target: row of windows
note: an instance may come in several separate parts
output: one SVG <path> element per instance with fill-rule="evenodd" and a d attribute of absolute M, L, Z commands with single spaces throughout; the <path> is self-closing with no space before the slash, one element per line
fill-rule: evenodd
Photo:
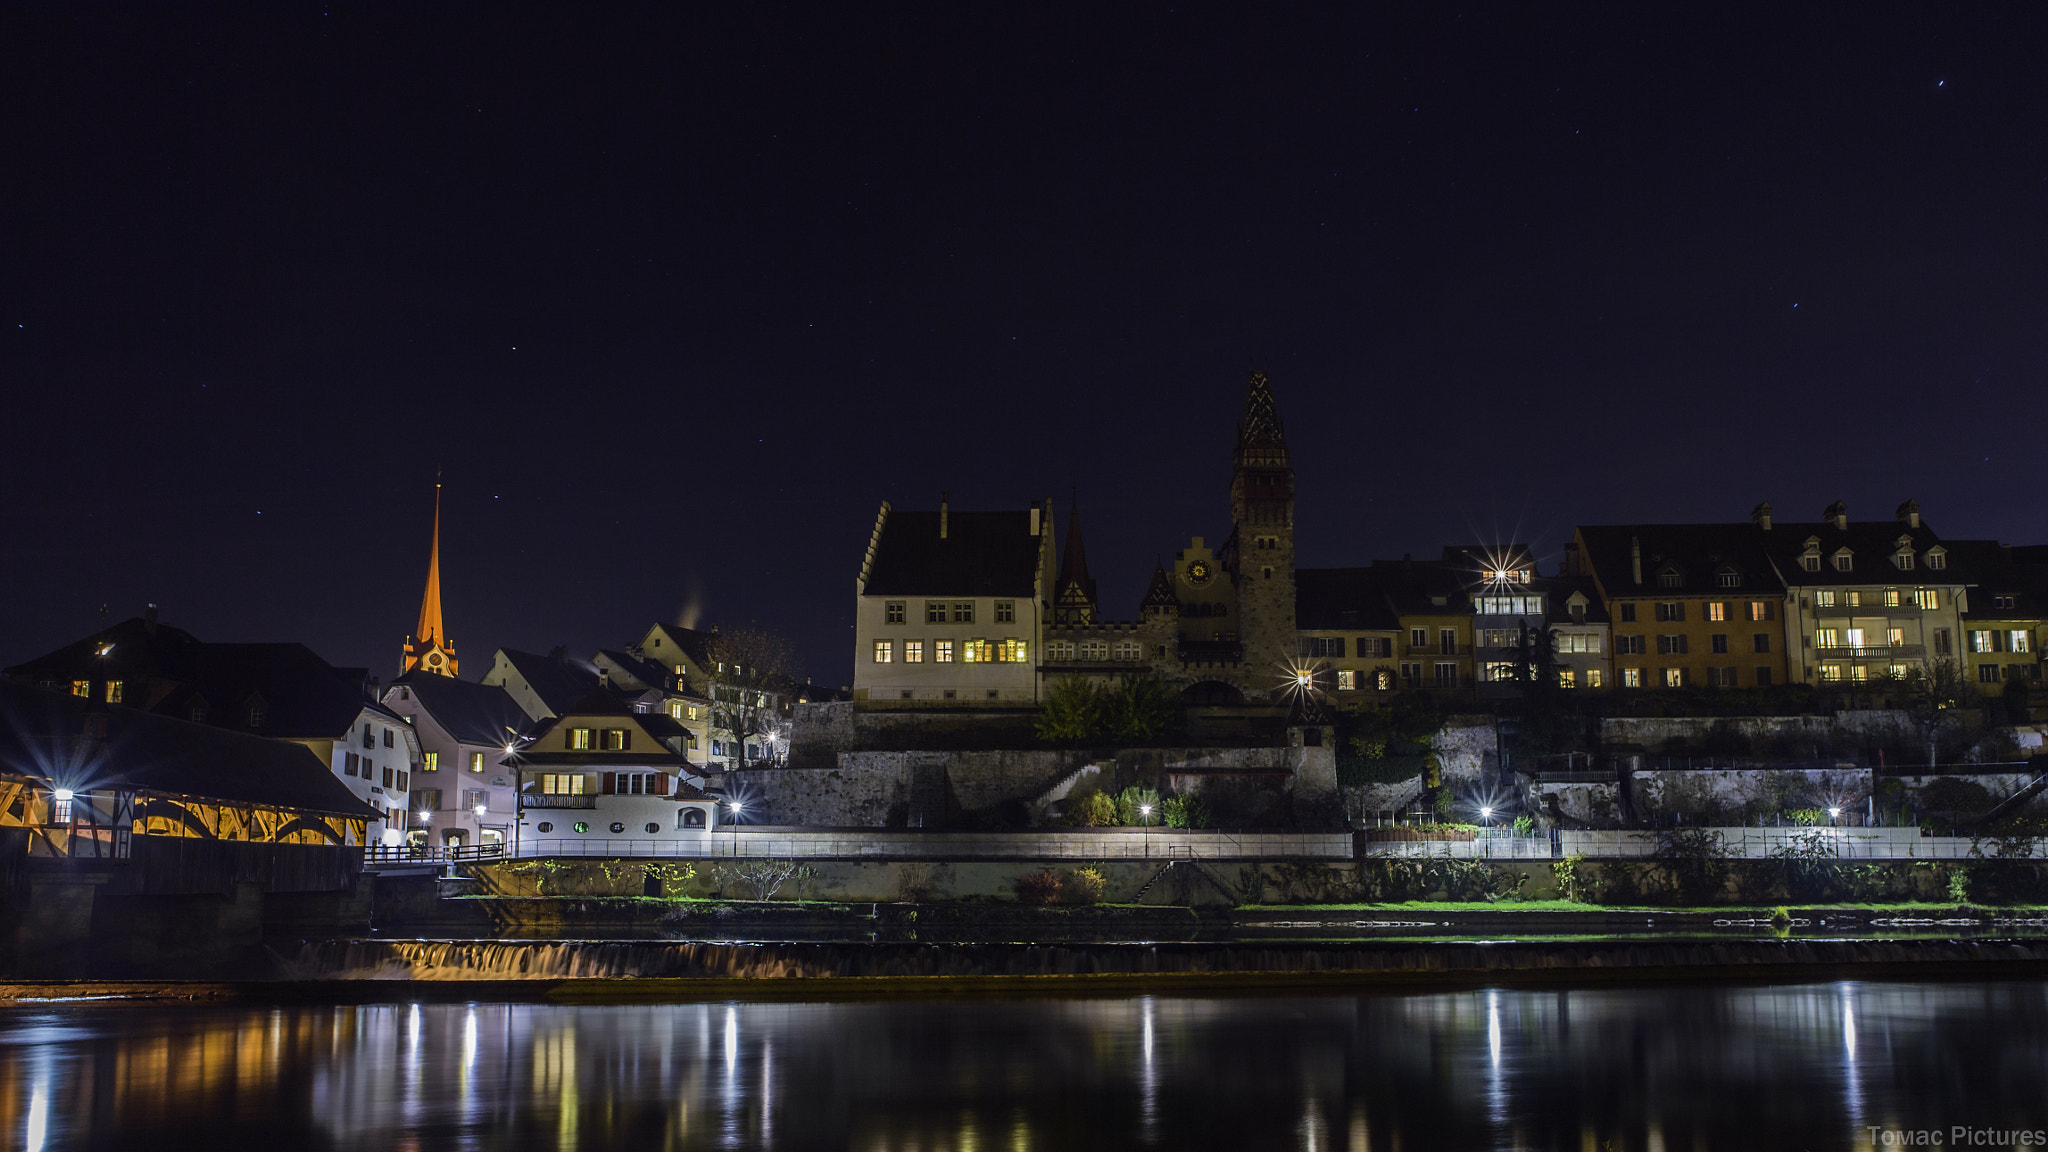
<path fill-rule="evenodd" d="M 1999 652 L 2024 653 L 2031 651 L 2031 633 L 2027 630 L 1971 630 L 1970 635 L 1970 651 L 1978 653 Z"/>
<path fill-rule="evenodd" d="M 976 604 L 973 600 L 959 601 L 928 600 L 924 602 L 924 623 L 974 623 Z M 994 623 L 1014 623 L 1016 618 L 1015 600 L 998 600 L 993 602 Z M 885 601 L 885 617 L 888 624 L 903 624 L 907 622 L 907 601 Z"/>
<path fill-rule="evenodd" d="M 1745 602 L 1717 601 L 1706 602 L 1702 605 L 1703 619 L 1709 622 L 1724 622 L 1741 617 L 1753 622 L 1775 620 L 1775 602 L 1766 600 L 1754 600 Z M 1653 603 L 1655 622 L 1684 622 L 1687 618 L 1686 601 L 1670 601 Z M 1618 604 L 1620 622 L 1631 623 L 1638 621 L 1638 604 L 1630 602 Z"/>
<path fill-rule="evenodd" d="M 468 759 L 468 770 L 473 773 L 482 773 L 485 765 L 485 754 L 481 752 L 470 752 Z M 423 752 L 423 761 L 420 768 L 424 771 L 433 772 L 438 771 L 438 752 L 432 751 Z"/>
<path fill-rule="evenodd" d="M 1674 634 L 1657 634 L 1656 649 L 1659 655 L 1689 654 L 1689 638 L 1687 634 Z M 1646 652 L 1647 637 L 1642 634 L 1617 634 L 1614 646 L 1616 655 L 1640 655 Z M 1751 650 L 1758 655 L 1772 652 L 1771 633 L 1751 633 Z M 1730 635 L 1725 633 L 1716 633 L 1709 636 L 1710 651 L 1714 654 L 1725 654 L 1731 651 Z"/>
<path fill-rule="evenodd" d="M 1851 627 L 1847 628 L 1817 628 L 1813 636 L 1813 645 L 1817 648 L 1862 648 L 1866 646 L 1867 629 Z M 1885 630 L 1885 647 L 1902 647 L 1907 642 L 1904 628 L 1893 627 Z M 1945 639 L 1947 630 L 1939 630 L 1938 634 Z"/>
<path fill-rule="evenodd" d="M 1544 596 L 1508 596 L 1482 595 L 1473 597 L 1475 613 L 1479 615 L 1542 615 L 1544 611 Z"/>
<path fill-rule="evenodd" d="M 1819 680 L 1826 683 L 1847 682 L 1864 682 L 1873 678 L 1870 666 L 1856 664 L 1846 665 L 1829 663 L 1820 665 L 1818 670 Z M 1908 666 L 1904 664 L 1890 664 L 1883 674 L 1895 680 L 1903 680 L 1908 674 Z"/>
<path fill-rule="evenodd" d="M 1029 661 L 1029 646 L 1026 640 L 1014 638 L 995 640 L 976 638 L 959 642 L 957 646 L 958 660 L 962 663 L 1025 663 Z M 933 663 L 947 664 L 955 662 L 956 642 L 950 639 L 938 639 L 931 642 L 931 658 Z M 925 642 L 921 640 L 905 640 L 900 642 L 903 662 L 909 664 L 924 663 L 926 654 Z M 873 659 L 878 665 L 895 662 L 899 642 L 891 640 L 876 640 L 874 644 Z"/>
<path fill-rule="evenodd" d="M 343 775 L 371 781 L 376 768 L 368 759 L 354 752 L 345 753 Z M 409 772 L 384 765 L 381 774 L 382 787 L 402 792 L 409 790 Z"/>
<path fill-rule="evenodd" d="M 1347 654 L 1347 637 L 1302 637 L 1299 641 L 1299 655 L 1307 657 L 1345 658 Z M 1391 658 L 1393 654 L 1393 642 L 1391 638 L 1383 637 L 1364 636 L 1355 638 L 1355 649 L 1357 658 Z"/>
<path fill-rule="evenodd" d="M 1111 660 L 1129 662 L 1141 660 L 1144 656 L 1142 643 L 1133 640 L 1119 641 L 1113 644 L 1105 640 L 1085 640 L 1080 642 L 1068 641 L 1049 641 L 1046 646 L 1046 659 L 1052 662 L 1063 662 L 1075 660 L 1094 661 Z"/>
<path fill-rule="evenodd" d="M 596 729 L 584 727 L 578 727 L 565 730 L 565 749 L 581 750 L 629 751 L 631 744 L 631 729 Z"/>
<path fill-rule="evenodd" d="M 377 746 L 372 724 L 366 723 L 362 727 L 362 747 L 371 748 Z M 387 727 L 382 729 L 382 747 L 391 748 L 395 746 L 395 734 L 393 729 Z"/>
<path fill-rule="evenodd" d="M 679 808 L 676 826 L 677 830 L 706 828 L 706 814 L 703 809 L 695 807 Z M 551 821 L 541 821 L 536 824 L 537 831 L 543 835 L 551 833 L 556 829 Z M 646 834 L 653 835 L 661 832 L 661 824 L 651 821 L 644 824 L 643 829 Z M 609 830 L 613 835 L 623 834 L 626 827 L 625 822 L 615 821 L 609 825 Z M 577 821 L 572 824 L 573 830 L 579 834 L 587 833 L 591 827 L 587 821 Z"/>
<path fill-rule="evenodd" d="M 1669 667 L 1654 669 L 1635 667 L 1617 668 L 1620 688 L 1644 688 L 1648 687 L 1681 688 L 1693 684 L 1691 670 L 1683 667 Z M 1733 666 L 1718 666 L 1706 668 L 1707 686 L 1732 688 L 1738 685 L 1738 669 Z M 1774 672 L 1770 666 L 1755 666 L 1754 671 L 1754 684 L 1759 687 L 1770 687 L 1773 682 Z"/>
<path fill-rule="evenodd" d="M 1915 566 L 1915 556 L 1910 548 L 1902 548 L 1889 557 L 1895 567 L 1903 571 L 1911 571 Z M 1830 559 L 1835 570 L 1845 572 L 1852 571 L 1854 566 L 1853 554 L 1845 548 L 1834 553 Z M 1800 566 L 1807 572 L 1819 572 L 1822 566 L 1822 558 L 1817 548 L 1808 551 L 1799 558 Z M 1933 570 L 1945 569 L 1945 554 L 1937 548 L 1927 553 L 1925 557 L 1926 566 Z"/>
<path fill-rule="evenodd" d="M 1906 592 L 1893 588 L 1880 589 L 1853 589 L 1842 591 L 1831 589 L 1817 589 L 1811 594 L 1814 608 L 1855 607 L 1902 607 L 1907 603 L 1924 610 L 1937 610 L 1940 604 L 1938 589 L 1917 589 Z"/>
<path fill-rule="evenodd" d="M 1998 683 L 2001 678 L 2001 666 L 2005 669 L 2003 676 L 2007 679 L 2027 679 L 2037 681 L 2041 679 L 2041 665 L 2033 663 L 2000 665 L 1995 663 L 1986 663 L 1978 665 L 1978 680 L 1983 683 Z"/>

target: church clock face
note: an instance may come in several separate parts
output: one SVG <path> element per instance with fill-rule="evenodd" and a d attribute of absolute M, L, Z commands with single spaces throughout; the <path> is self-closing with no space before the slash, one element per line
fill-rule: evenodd
<path fill-rule="evenodd" d="M 428 662 L 430 666 L 439 666 L 442 661 L 439 653 L 431 653 L 428 657 Z"/>
<path fill-rule="evenodd" d="M 1198 586 L 1206 583 L 1212 574 L 1208 564 L 1204 561 L 1197 560 L 1191 563 L 1187 570 L 1187 577 L 1191 584 Z"/>

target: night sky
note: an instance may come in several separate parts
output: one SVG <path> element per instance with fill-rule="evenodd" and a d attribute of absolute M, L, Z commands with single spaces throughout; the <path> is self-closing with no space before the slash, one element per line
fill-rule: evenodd
<path fill-rule="evenodd" d="M 1298 563 L 1320 567 L 1436 553 L 1444 543 L 1529 538 L 1552 568 L 1575 522 L 1742 519 L 1763 498 L 1786 520 L 1812 520 L 1836 497 L 1860 520 L 1914 496 L 1943 535 L 2048 542 L 2039 453 L 2048 387 L 2048 5 L 1776 6 L 1744 19 L 1708 5 L 1450 11 L 1438 5 L 782 7 L 728 4 L 596 9 L 266 3 L 239 7 L 8 4 L 0 18 L 0 663 L 15 663 L 159 603 L 165 620 L 213 640 L 301 640 L 332 661 L 391 675 L 420 603 L 436 467 L 446 468 L 442 563 L 448 627 L 472 679 L 498 648 L 623 646 L 655 619 L 765 624 L 788 632 L 818 681 L 851 682 L 853 583 L 877 506 L 998 508 L 1077 492 L 1106 615 L 1130 619 L 1156 556 L 1227 533 L 1229 448 L 1248 369 L 1270 372 L 1299 470 Z"/>

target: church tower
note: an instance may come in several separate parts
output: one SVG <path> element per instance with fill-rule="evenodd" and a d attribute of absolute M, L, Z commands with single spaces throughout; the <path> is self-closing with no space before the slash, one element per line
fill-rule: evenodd
<path fill-rule="evenodd" d="M 1223 561 L 1236 589 L 1245 669 L 1252 692 L 1271 692 L 1287 677 L 1298 650 L 1295 604 L 1293 515 L 1294 479 L 1282 424 L 1265 374 L 1255 371 L 1250 377 L 1244 409 L 1237 430 L 1231 491 L 1232 532 Z"/>
<path fill-rule="evenodd" d="M 415 632 L 406 639 L 403 650 L 401 674 L 417 670 L 454 677 L 458 674 L 458 663 L 453 645 L 446 637 L 442 616 L 438 556 L 439 514 L 441 483 L 437 476 L 434 520 L 428 574 L 419 620 Z"/>

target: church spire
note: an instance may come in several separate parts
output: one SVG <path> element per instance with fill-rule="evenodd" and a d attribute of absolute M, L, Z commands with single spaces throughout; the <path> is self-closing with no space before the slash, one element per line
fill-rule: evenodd
<path fill-rule="evenodd" d="M 450 676 L 457 675 L 458 666 L 454 648 L 446 636 L 442 613 L 439 567 L 439 531 L 441 480 L 437 472 L 435 507 L 428 573 L 419 619 L 414 633 L 405 640 L 402 673 L 417 669 Z"/>

